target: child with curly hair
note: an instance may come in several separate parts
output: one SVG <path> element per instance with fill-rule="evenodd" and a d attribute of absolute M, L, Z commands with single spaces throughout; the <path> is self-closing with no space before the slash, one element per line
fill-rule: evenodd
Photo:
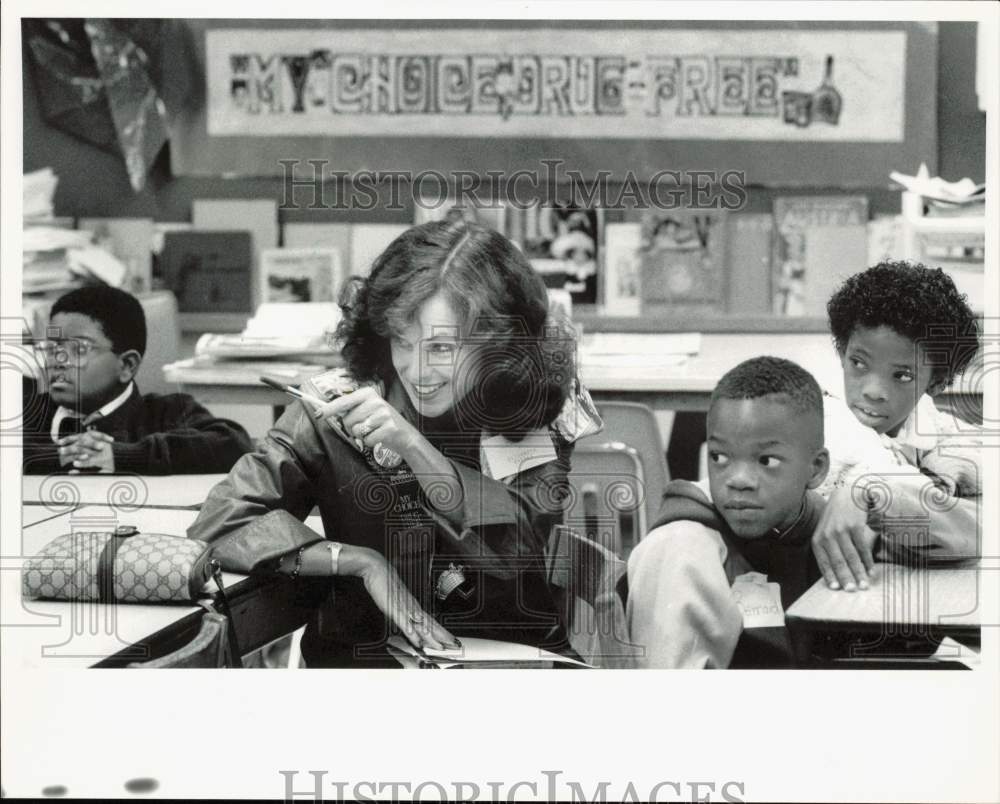
<path fill-rule="evenodd" d="M 885 261 L 847 279 L 828 301 L 829 326 L 844 371 L 844 398 L 824 397 L 826 443 L 830 451 L 830 471 L 819 491 L 830 500 L 813 538 L 813 550 L 828 587 L 850 591 L 868 588 L 876 558 L 901 561 L 958 561 L 978 557 L 978 508 L 970 498 L 981 494 L 979 450 L 974 428 L 935 408 L 931 395 L 948 386 L 974 359 L 980 344 L 976 317 L 950 277 L 941 270 L 903 261 Z M 891 522 L 924 523 L 898 539 Z"/>

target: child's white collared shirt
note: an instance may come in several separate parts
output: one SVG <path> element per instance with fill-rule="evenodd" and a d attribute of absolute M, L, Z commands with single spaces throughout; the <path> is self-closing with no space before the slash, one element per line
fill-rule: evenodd
<path fill-rule="evenodd" d="M 130 382 L 122 393 L 106 404 L 92 413 L 85 416 L 77 411 L 60 405 L 53 416 L 50 433 L 53 443 L 59 440 L 59 431 L 62 421 L 67 417 L 83 419 L 82 423 L 85 427 L 92 422 L 109 415 L 123 405 L 133 392 L 135 382 Z"/>

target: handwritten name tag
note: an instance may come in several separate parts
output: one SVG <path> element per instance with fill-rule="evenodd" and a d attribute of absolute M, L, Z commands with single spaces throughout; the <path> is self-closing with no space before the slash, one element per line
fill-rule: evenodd
<path fill-rule="evenodd" d="M 480 464 L 484 474 L 494 479 L 504 480 L 518 473 L 554 460 L 558 458 L 547 428 L 527 434 L 522 441 L 514 442 L 502 436 L 495 436 L 481 440 Z"/>
<path fill-rule="evenodd" d="M 732 585 L 733 596 L 742 614 L 744 629 L 779 626 L 784 626 L 785 618 L 781 602 L 780 585 L 775 582 L 768 582 L 765 574 L 749 572 L 735 578 Z"/>

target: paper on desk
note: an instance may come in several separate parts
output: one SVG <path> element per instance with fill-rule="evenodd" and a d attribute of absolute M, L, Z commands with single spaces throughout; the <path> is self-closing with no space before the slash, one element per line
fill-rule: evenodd
<path fill-rule="evenodd" d="M 617 357 L 633 355 L 656 359 L 666 356 L 682 355 L 687 356 L 699 353 L 701 348 L 701 333 L 638 334 L 616 333 L 594 333 L 583 337 L 580 346 L 582 352 L 588 357 L 607 355 L 613 355 Z"/>
<path fill-rule="evenodd" d="M 253 317 L 248 320 L 243 336 L 264 338 L 321 337 L 326 333 L 334 330 L 341 319 L 340 306 L 333 302 L 271 302 L 261 304 Z"/>
<path fill-rule="evenodd" d="M 22 249 L 24 253 L 51 251 L 89 247 L 91 243 L 91 234 L 85 231 L 64 229 L 59 227 L 49 226 L 32 226 L 24 230 L 22 237 Z"/>
<path fill-rule="evenodd" d="M 961 644 L 946 636 L 942 640 L 932 658 L 941 661 L 956 661 L 971 669 L 979 667 L 981 662 L 980 653 L 972 648 Z"/>
<path fill-rule="evenodd" d="M 229 359 L 254 359 L 328 352 L 332 353 L 323 336 L 311 337 L 296 336 L 278 337 L 273 336 L 265 337 L 226 334 L 206 333 L 200 337 L 195 346 L 195 355 Z"/>
<path fill-rule="evenodd" d="M 583 662 L 533 646 L 504 641 L 469 637 L 461 637 L 462 648 L 456 649 L 436 650 L 426 647 L 422 653 L 440 667 L 445 668 L 461 665 L 481 665 L 552 662 L 556 662 L 586 667 L 592 667 Z M 417 660 L 422 658 L 416 649 L 403 637 L 395 636 L 388 641 L 389 646 Z"/>
<path fill-rule="evenodd" d="M 890 172 L 890 178 L 903 186 L 909 191 L 920 195 L 925 198 L 945 201 L 953 203 L 968 203 L 974 201 L 985 192 L 985 184 L 977 184 L 971 179 L 967 177 L 955 182 L 950 182 L 938 176 L 930 177 L 926 164 L 922 163 L 916 175 L 912 176 L 895 171 Z"/>
<path fill-rule="evenodd" d="M 258 379 L 263 374 L 297 386 L 307 379 L 325 370 L 324 366 L 317 364 L 293 362 L 258 361 L 249 364 L 238 361 L 217 361 L 207 356 L 199 356 L 194 358 L 189 358 L 165 365 L 163 369 L 165 381 L 172 383 L 204 383 L 243 386 L 248 385 L 263 388 Z"/>
<path fill-rule="evenodd" d="M 24 218 L 39 218 L 50 217 L 54 210 L 53 200 L 58 182 L 58 178 L 50 166 L 24 174 L 22 183 L 23 193 L 22 213 Z"/>
<path fill-rule="evenodd" d="M 443 650 L 425 649 L 425 653 L 431 657 L 440 657 L 445 663 L 449 661 L 458 664 L 465 664 L 493 662 L 544 662 L 548 661 L 572 664 L 584 667 L 590 667 L 586 663 L 530 645 L 504 641 L 470 637 L 461 637 L 462 647 L 458 650 Z"/>
<path fill-rule="evenodd" d="M 113 287 L 120 287 L 124 284 L 128 271 L 127 266 L 116 257 L 104 249 L 96 246 L 90 246 L 86 248 L 78 248 L 70 249 L 67 253 L 67 258 L 70 269 L 79 274 L 88 274 Z"/>

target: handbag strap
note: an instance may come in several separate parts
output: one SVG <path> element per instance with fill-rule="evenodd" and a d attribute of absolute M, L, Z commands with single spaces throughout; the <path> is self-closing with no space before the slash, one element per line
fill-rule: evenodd
<path fill-rule="evenodd" d="M 114 582 L 115 575 L 114 568 L 114 562 L 117 553 L 127 538 L 136 535 L 139 531 L 133 526 L 118 526 L 104 546 L 98 562 L 97 572 L 98 598 L 101 603 L 115 603 Z"/>
<path fill-rule="evenodd" d="M 219 590 L 219 607 L 228 621 L 227 636 L 232 661 L 236 667 L 243 668 L 242 657 L 236 634 L 235 621 L 231 612 L 223 581 L 221 564 L 218 559 L 212 558 L 210 564 L 212 576 Z"/>

